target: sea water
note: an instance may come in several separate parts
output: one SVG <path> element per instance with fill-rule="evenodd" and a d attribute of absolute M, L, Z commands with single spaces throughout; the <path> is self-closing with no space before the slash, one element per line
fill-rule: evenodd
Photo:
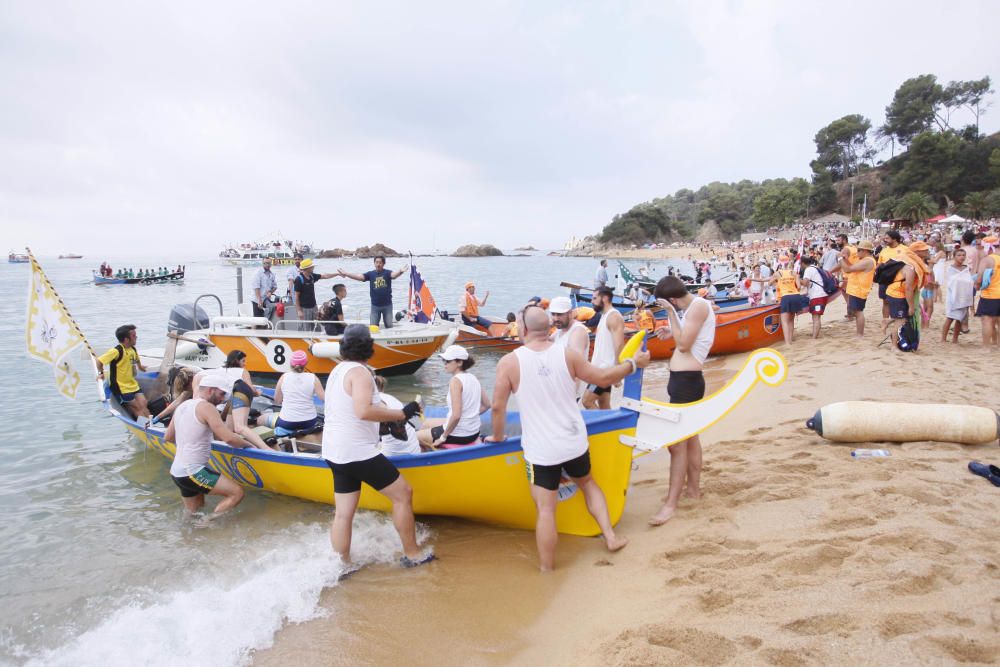
<path fill-rule="evenodd" d="M 51 369 L 25 355 L 24 327 L 30 265 L 1 264 L 0 281 L 0 437 L 0 664 L 174 664 L 187 658 L 215 665 L 246 664 L 255 649 L 268 647 L 281 626 L 330 613 L 320 605 L 320 591 L 335 586 L 344 567 L 331 551 L 327 534 L 332 507 L 251 490 L 237 511 L 205 526 L 184 516 L 178 491 L 168 477 L 169 461 L 130 440 L 120 422 L 102 411 L 88 376 L 75 403 L 56 393 Z M 154 256 L 145 259 L 106 257 L 66 260 L 40 257 L 44 270 L 99 354 L 114 345 L 113 330 L 123 322 L 138 325 L 138 347 L 163 347 L 169 308 L 207 293 L 219 294 L 229 315 L 236 306 L 236 269 L 217 260 Z M 501 317 L 535 295 L 548 298 L 564 293 L 560 280 L 589 285 L 598 266 L 593 259 L 548 257 L 534 252 L 533 256 L 464 259 L 440 257 L 414 258 L 441 309 L 456 312 L 465 282 L 475 280 L 479 297 L 491 292 L 483 314 Z M 399 555 L 398 539 L 387 516 L 361 511 L 356 523 L 352 556 L 360 563 L 392 564 Z M 182 285 L 96 286 L 90 283 L 90 269 L 107 259 L 116 267 L 188 266 Z M 443 404 L 447 385 L 441 361 L 433 357 L 415 375 L 389 379 L 388 391 L 405 401 L 420 393 L 429 404 Z M 367 319 L 368 286 L 342 278 L 318 282 L 317 298 L 327 300 L 336 281 L 347 284 L 346 317 Z M 483 353 L 472 370 L 491 392 L 498 353 Z M 369 270 L 371 260 L 318 260 L 318 272 Z M 393 283 L 396 309 L 406 307 L 406 273 Z M 434 520 L 419 524 L 422 543 L 434 546 Z M 651 276 L 665 275 L 667 262 L 652 262 Z M 254 267 L 244 269 L 243 284 L 248 295 Z M 388 269 L 402 269 L 407 259 L 389 259 Z M 275 267 L 280 288 L 287 268 Z"/>

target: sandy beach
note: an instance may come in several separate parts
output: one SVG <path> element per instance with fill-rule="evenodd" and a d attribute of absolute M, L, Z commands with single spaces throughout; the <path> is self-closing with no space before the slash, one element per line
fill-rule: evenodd
<path fill-rule="evenodd" d="M 1000 658 L 1000 528 L 995 513 L 1000 490 L 965 469 L 969 459 L 1000 462 L 1000 448 L 929 442 L 882 445 L 831 444 L 804 428 L 805 420 L 826 403 L 851 399 L 886 401 L 886 419 L 893 419 L 891 400 L 987 405 L 995 410 L 993 370 L 978 344 L 978 327 L 958 346 L 938 342 L 939 314 L 924 335 L 920 353 L 904 355 L 877 344 L 881 337 L 872 328 L 863 341 L 856 340 L 841 299 L 829 307 L 820 341 L 799 337 L 790 349 L 779 345 L 790 366 L 789 379 L 779 388 L 758 388 L 728 417 L 702 436 L 706 447 L 701 500 L 683 500 L 678 516 L 660 529 L 645 525 L 666 491 L 666 453 L 640 458 L 619 531 L 633 541 L 623 552 L 609 556 L 596 539 L 561 537 L 556 573 L 545 577 L 536 571 L 533 534 L 441 519 L 427 519 L 440 563 L 410 574 L 388 566 L 368 568 L 323 596 L 330 617 L 281 630 L 272 649 L 256 654 L 255 664 L 536 664 L 635 665 L 658 664 L 995 664 Z M 709 361 L 709 390 L 720 386 L 743 363 L 740 356 Z M 663 398 L 666 372 L 659 364 L 647 375 L 646 394 Z M 891 458 L 853 460 L 849 453 L 856 446 L 886 446 Z M 876 299 L 868 305 L 869 321 L 877 320 Z M 809 317 L 799 316 L 799 327 L 805 331 Z"/>

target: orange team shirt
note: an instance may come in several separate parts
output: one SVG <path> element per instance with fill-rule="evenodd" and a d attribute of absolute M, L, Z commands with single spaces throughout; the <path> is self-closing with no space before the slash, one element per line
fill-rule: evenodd
<path fill-rule="evenodd" d="M 847 280 L 846 293 L 861 299 L 866 299 L 871 291 L 875 270 L 874 265 L 871 270 L 865 271 L 858 271 L 848 272 L 844 274 Z"/>
<path fill-rule="evenodd" d="M 986 289 L 982 290 L 980 294 L 982 298 L 993 299 L 1000 299 L 1000 254 L 994 253 L 986 257 L 993 259 L 992 275 L 991 280 Z M 984 260 L 980 262 L 980 267 L 983 267 Z"/>
<path fill-rule="evenodd" d="M 787 269 L 781 269 L 775 274 L 778 276 L 777 283 L 778 297 L 779 299 L 787 295 L 791 295 L 798 294 L 798 290 L 796 289 L 794 272 Z"/>
<path fill-rule="evenodd" d="M 477 298 L 473 295 L 467 292 L 465 294 L 465 308 L 464 310 L 467 317 L 474 318 L 479 315 L 479 306 Z"/>
<path fill-rule="evenodd" d="M 916 275 L 916 289 L 918 290 L 923 286 L 926 272 L 926 265 L 917 257 L 908 253 L 903 253 L 894 258 L 914 268 Z M 885 295 L 900 299 L 906 298 L 905 287 L 905 279 L 901 277 L 903 269 L 901 269 L 896 280 L 887 287 Z"/>
<path fill-rule="evenodd" d="M 648 309 L 644 309 L 640 311 L 636 311 L 634 318 L 635 323 L 639 329 L 645 329 L 652 332 L 655 328 L 655 319 Z"/>

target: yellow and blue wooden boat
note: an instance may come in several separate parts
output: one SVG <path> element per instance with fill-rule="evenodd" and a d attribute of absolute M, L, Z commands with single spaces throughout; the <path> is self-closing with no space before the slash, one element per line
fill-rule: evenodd
<path fill-rule="evenodd" d="M 783 381 L 787 370 L 782 356 L 774 350 L 764 349 L 753 353 L 742 370 L 721 390 L 694 405 L 672 406 L 641 398 L 642 370 L 625 380 L 623 407 L 618 409 L 585 411 L 593 475 L 605 494 L 612 523 L 617 523 L 624 510 L 635 450 L 649 450 L 676 443 L 709 427 L 739 403 L 759 380 L 773 386 Z M 414 511 L 421 515 L 446 515 L 515 528 L 534 529 L 536 513 L 529 489 L 519 434 L 504 441 L 391 458 L 414 490 Z M 332 473 L 318 454 L 276 452 L 253 449 L 238 449 L 214 441 L 210 466 L 246 486 L 322 503 L 333 503 Z M 599 534 L 599 527 L 587 511 L 583 496 L 572 482 L 565 479 L 560 487 L 557 526 L 561 533 L 589 536 Z M 170 460 L 174 457 L 175 445 L 164 440 L 164 428 L 141 426 L 109 399 L 104 404 L 142 443 Z M 359 503 L 362 508 L 388 512 L 391 506 L 385 497 L 364 485 Z M 508 413 L 508 434 L 520 433 L 519 414 Z M 489 412 L 483 421 L 489 424 Z"/>

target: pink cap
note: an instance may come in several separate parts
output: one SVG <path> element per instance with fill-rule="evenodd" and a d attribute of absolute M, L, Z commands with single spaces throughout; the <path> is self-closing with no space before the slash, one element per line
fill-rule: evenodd
<path fill-rule="evenodd" d="M 292 353 L 290 360 L 290 364 L 293 366 L 305 366 L 308 361 L 308 355 L 303 351 L 299 350 Z"/>

